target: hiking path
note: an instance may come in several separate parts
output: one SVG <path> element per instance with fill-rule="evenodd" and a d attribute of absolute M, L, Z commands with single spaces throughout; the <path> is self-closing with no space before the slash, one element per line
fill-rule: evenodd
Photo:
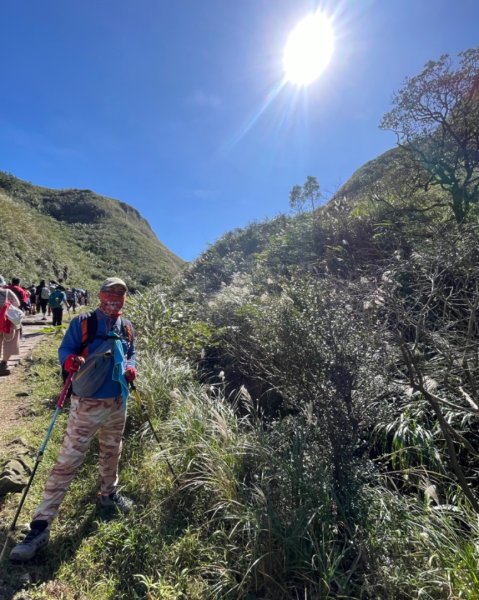
<path fill-rule="evenodd" d="M 50 322 L 40 320 L 42 319 L 36 315 L 26 315 L 22 323 L 23 329 L 20 344 L 20 353 L 11 357 L 8 363 L 8 367 L 11 371 L 10 375 L 0 376 L 0 452 L 6 436 L 5 434 L 18 418 L 18 413 L 20 406 L 24 404 L 24 397 L 29 393 L 23 390 L 26 386 L 24 381 L 25 377 L 24 370 L 20 367 L 27 362 L 32 360 L 32 354 L 34 349 L 46 336 L 43 330 Z"/>

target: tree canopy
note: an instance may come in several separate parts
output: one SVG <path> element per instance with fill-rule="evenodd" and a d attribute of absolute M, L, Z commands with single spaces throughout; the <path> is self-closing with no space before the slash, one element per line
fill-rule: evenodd
<path fill-rule="evenodd" d="M 449 203 L 457 222 L 462 223 L 473 206 L 479 204 L 479 47 L 460 53 L 457 65 L 447 54 L 434 61 L 428 62 L 421 73 L 414 77 L 406 79 L 404 87 L 393 96 L 393 109 L 383 117 L 380 127 L 395 132 L 398 145 L 403 148 L 413 160 L 418 178 L 418 185 L 426 189 L 432 185 L 438 185 L 449 194 Z"/>
<path fill-rule="evenodd" d="M 303 186 L 295 185 L 290 192 L 289 201 L 290 207 L 299 211 L 301 211 L 306 203 L 309 203 L 312 211 L 314 211 L 319 200 L 321 198 L 320 185 L 315 176 L 308 176 Z"/>

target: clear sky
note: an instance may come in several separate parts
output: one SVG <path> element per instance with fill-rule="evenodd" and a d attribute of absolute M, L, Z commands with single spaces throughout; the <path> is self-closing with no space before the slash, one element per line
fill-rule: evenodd
<path fill-rule="evenodd" d="M 0 0 L 0 168 L 32 183 L 55 188 L 87 188 L 132 204 L 147 218 L 161 241 L 182 258 L 190 261 L 226 231 L 288 211 L 289 190 L 312 174 L 317 177 L 327 198 L 358 168 L 395 144 L 394 135 L 377 129 L 382 116 L 390 107 L 392 93 L 400 88 L 406 76 L 417 75 L 426 61 L 479 45 L 479 0 L 325 0 L 321 3 L 304 0 Z M 283 50 L 289 33 L 302 18 L 319 7 L 332 17 L 336 40 L 333 58 L 323 75 L 306 89 L 283 83 Z"/>

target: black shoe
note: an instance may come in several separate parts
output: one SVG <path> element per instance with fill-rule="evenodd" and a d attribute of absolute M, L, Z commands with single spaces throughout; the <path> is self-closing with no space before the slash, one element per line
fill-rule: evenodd
<path fill-rule="evenodd" d="M 34 557 L 38 550 L 39 550 L 47 545 L 49 540 L 50 530 L 48 522 L 43 520 L 34 520 L 30 525 L 30 530 L 22 541 L 13 548 L 10 554 L 10 560 L 23 562 L 29 560 Z"/>
<path fill-rule="evenodd" d="M 117 508 L 121 513 L 125 514 L 129 512 L 133 508 L 134 504 L 132 500 L 116 492 L 115 492 L 107 496 L 105 495 L 100 495 L 99 502 L 102 507 L 109 508 Z"/>
<path fill-rule="evenodd" d="M 0 376 L 7 376 L 11 374 L 11 370 L 8 368 L 7 363 L 6 361 L 1 361 L 0 364 Z"/>

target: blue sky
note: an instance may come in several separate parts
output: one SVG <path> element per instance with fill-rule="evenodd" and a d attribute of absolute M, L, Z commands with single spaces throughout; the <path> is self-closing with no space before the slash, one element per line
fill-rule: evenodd
<path fill-rule="evenodd" d="M 288 195 L 294 184 L 302 184 L 309 174 L 317 177 L 327 198 L 361 165 L 394 145 L 394 136 L 377 128 L 382 115 L 391 107 L 391 97 L 407 77 L 417 74 L 427 60 L 479 45 L 479 0 L 343 0 L 318 2 L 294 0 L 0 0 L 0 169 L 39 185 L 56 188 L 86 188 L 127 202 L 141 211 L 163 243 L 185 260 L 192 260 L 226 231 L 288 211 Z M 283 85 L 282 56 L 288 34 L 300 19 L 319 7 L 332 16 L 337 45 L 330 66 L 316 82 L 300 91 L 290 84 Z"/>

